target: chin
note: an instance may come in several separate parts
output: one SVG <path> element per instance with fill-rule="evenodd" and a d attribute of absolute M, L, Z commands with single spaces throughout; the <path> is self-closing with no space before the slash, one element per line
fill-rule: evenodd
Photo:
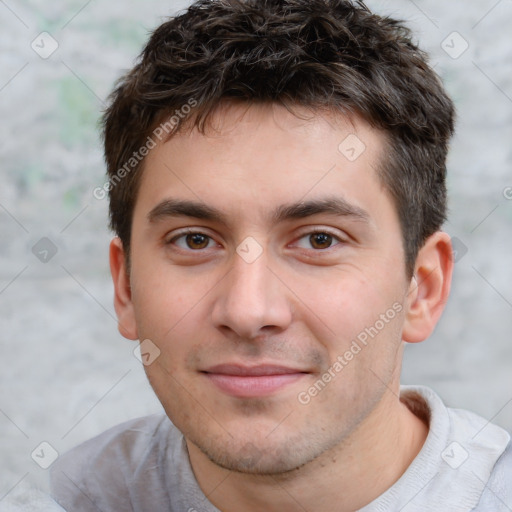
<path fill-rule="evenodd" d="M 193 442 L 213 463 L 227 470 L 245 474 L 275 476 L 293 472 L 316 458 L 324 451 L 320 446 L 316 446 L 311 443 L 303 446 L 296 440 L 289 437 L 271 443 L 268 437 L 263 437 L 257 440 L 253 437 L 253 441 L 248 443 L 247 438 L 235 440 L 231 438 L 225 442 L 204 442 L 204 438 L 198 443 Z"/>
<path fill-rule="evenodd" d="M 274 476 L 288 473 L 297 469 L 306 463 L 301 456 L 298 460 L 298 456 L 291 454 L 287 456 L 282 453 L 265 453 L 255 447 L 255 444 L 250 447 L 246 447 L 237 454 L 218 454 L 206 453 L 210 460 L 220 467 L 231 471 L 245 474 Z"/>

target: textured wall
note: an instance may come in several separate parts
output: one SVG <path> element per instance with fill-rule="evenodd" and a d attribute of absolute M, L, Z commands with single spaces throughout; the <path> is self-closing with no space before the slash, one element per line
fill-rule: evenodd
<path fill-rule="evenodd" d="M 93 198 L 92 190 L 105 181 L 97 124 L 104 101 L 120 71 L 131 66 L 150 29 L 187 2 L 142 1 L 129 3 L 103 0 L 56 2 L 0 2 L 0 235 L 0 452 L 0 500 L 20 482 L 45 485 L 46 473 L 30 456 L 43 465 L 51 461 L 52 449 L 40 442 L 48 442 L 58 453 L 120 421 L 160 409 L 133 354 L 135 343 L 124 340 L 117 332 L 107 260 L 107 249 L 110 235 L 106 227 L 107 203 Z M 403 383 L 422 383 L 434 387 L 450 405 L 472 409 L 512 430 L 512 345 L 508 339 L 512 326 L 512 144 L 512 0 L 481 0 L 445 2 L 438 0 L 368 1 L 377 12 L 387 12 L 409 21 L 445 82 L 459 109 L 458 130 L 449 161 L 450 220 L 445 229 L 456 238 L 459 249 L 451 300 L 435 334 L 426 342 L 406 348 Z"/>

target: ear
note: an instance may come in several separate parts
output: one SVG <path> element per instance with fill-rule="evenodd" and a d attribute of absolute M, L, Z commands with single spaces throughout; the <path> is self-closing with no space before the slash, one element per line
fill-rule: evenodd
<path fill-rule="evenodd" d="M 438 231 L 429 237 L 419 252 L 416 261 L 414 275 L 411 281 L 406 302 L 407 308 L 402 336 L 404 341 L 411 343 L 423 341 L 432 333 L 443 311 L 449 295 L 454 264 L 451 240 L 448 234 Z"/>
<path fill-rule="evenodd" d="M 126 263 L 126 257 L 121 239 L 116 237 L 110 242 L 110 267 L 115 291 L 114 298 L 114 305 L 118 320 L 118 329 L 122 336 L 131 340 L 136 340 L 138 337 L 132 300 L 131 295 L 131 288 Z"/>

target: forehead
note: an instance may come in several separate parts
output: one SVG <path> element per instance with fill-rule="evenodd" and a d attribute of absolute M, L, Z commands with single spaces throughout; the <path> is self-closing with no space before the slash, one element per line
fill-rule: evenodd
<path fill-rule="evenodd" d="M 169 197 L 198 201 L 236 215 L 249 212 L 256 218 L 272 205 L 276 208 L 281 205 L 337 195 L 357 207 L 379 206 L 382 201 L 390 201 L 378 178 L 378 167 L 385 148 L 385 136 L 356 116 L 349 118 L 329 113 L 312 112 L 305 109 L 297 109 L 292 112 L 281 106 L 270 104 L 251 105 L 237 104 L 217 108 L 203 134 L 197 128 L 183 129 L 151 150 L 145 161 L 135 211 L 143 209 L 146 216 L 155 205 Z"/>

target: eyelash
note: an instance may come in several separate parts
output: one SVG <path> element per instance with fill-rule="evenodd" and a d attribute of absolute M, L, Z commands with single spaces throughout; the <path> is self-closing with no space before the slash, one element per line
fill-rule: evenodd
<path fill-rule="evenodd" d="M 310 248 L 305 250 L 311 250 L 315 252 L 325 252 L 340 244 L 344 244 L 348 241 L 338 235 L 327 229 L 321 228 L 316 228 L 304 233 L 295 240 L 298 241 L 316 234 L 324 234 L 332 237 L 333 241 L 338 241 L 337 242 L 325 249 L 318 249 Z M 190 229 L 176 235 L 166 242 L 166 245 L 172 245 L 181 238 L 191 235 L 202 235 L 214 242 L 214 238 L 201 231 L 197 231 Z M 198 249 L 182 248 L 178 246 L 180 250 L 188 252 L 201 252 L 205 249 Z M 209 247 L 204 248 L 208 249 Z"/>
<path fill-rule="evenodd" d="M 315 234 L 325 234 L 330 236 L 333 240 L 333 245 L 332 245 L 325 249 L 318 249 L 310 248 L 315 252 L 324 252 L 329 250 L 338 245 L 345 244 L 348 240 L 344 239 L 330 230 L 323 228 L 314 228 L 309 231 L 302 234 L 297 240 L 297 241 L 307 237 L 310 237 Z M 335 240 L 339 243 L 334 243 Z"/>
<path fill-rule="evenodd" d="M 213 237 L 212 237 L 201 231 L 191 230 L 193 229 L 189 229 L 187 230 L 182 232 L 176 235 L 168 241 L 167 240 L 166 245 L 171 245 L 175 243 L 177 239 L 183 238 L 190 235 L 202 235 L 210 239 L 210 241 L 213 241 Z M 184 248 L 180 248 L 181 250 L 191 252 L 201 252 L 201 250 L 194 250 L 189 248 L 185 249 Z"/>

